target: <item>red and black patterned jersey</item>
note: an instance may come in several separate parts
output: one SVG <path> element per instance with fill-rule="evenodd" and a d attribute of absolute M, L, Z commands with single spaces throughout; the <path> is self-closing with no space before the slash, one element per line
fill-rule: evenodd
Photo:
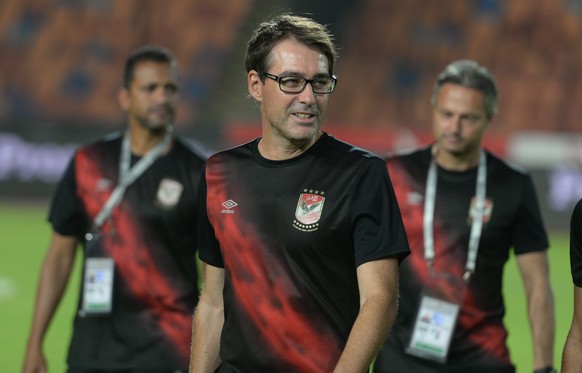
<path fill-rule="evenodd" d="M 204 154 L 182 140 L 175 138 L 171 150 L 159 158 L 133 183 L 128 187 L 121 202 L 114 210 L 103 226 L 103 251 L 115 261 L 115 279 L 112 314 L 108 316 L 76 316 L 68 361 L 73 366 L 104 369 L 151 368 L 180 369 L 187 370 L 189 355 L 192 311 L 198 299 L 197 276 L 195 260 L 198 207 L 197 199 L 199 178 L 206 158 Z M 76 236 L 81 240 L 118 183 L 119 161 L 122 138 L 121 134 L 113 134 L 93 144 L 80 148 L 75 154 L 54 196 L 49 219 L 55 231 L 63 235 Z M 132 165 L 139 159 L 132 156 Z"/>
<path fill-rule="evenodd" d="M 514 168 L 487 152 L 487 178 L 484 223 L 479 245 L 475 272 L 468 285 L 461 307 L 446 365 L 435 363 L 408 355 L 404 352 L 409 344 L 422 291 L 433 285 L 424 256 L 423 212 L 427 173 L 432 157 L 430 147 L 406 154 L 388 158 L 387 164 L 395 189 L 411 248 L 411 255 L 400 267 L 400 308 L 392 335 L 387 341 L 377 360 L 378 372 L 445 372 L 513 372 L 506 343 L 507 333 L 502 320 L 505 313 L 502 291 L 503 270 L 512 247 L 516 255 L 529 252 L 545 250 L 549 245 L 532 180 L 527 174 Z M 437 272 L 448 273 L 460 280 L 465 270 L 471 226 L 477 175 L 477 167 L 463 172 L 453 172 L 437 167 L 437 191 L 434 220 L 435 259 L 433 267 Z"/>
<path fill-rule="evenodd" d="M 582 287 L 582 200 L 579 200 L 575 206 L 571 216 L 570 227 L 570 257 L 571 273 L 574 285 L 578 287 Z"/>
<path fill-rule="evenodd" d="M 201 187 L 200 203 L 205 205 L 207 213 L 201 219 L 200 258 L 208 264 L 225 269 L 224 301 L 225 317 L 220 349 L 222 364 L 218 372 L 330 372 L 337 362 L 359 310 L 359 297 L 356 268 L 365 262 L 392 257 L 402 259 L 410 252 L 394 193 L 383 160 L 372 154 L 323 134 L 319 140 L 304 153 L 292 159 L 280 161 L 267 160 L 259 154 L 256 140 L 213 156 L 209 159 Z"/>

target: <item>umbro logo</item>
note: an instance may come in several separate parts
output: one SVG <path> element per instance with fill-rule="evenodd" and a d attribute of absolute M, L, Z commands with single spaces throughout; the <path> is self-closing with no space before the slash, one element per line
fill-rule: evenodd
<path fill-rule="evenodd" d="M 239 205 L 234 201 L 230 199 L 222 203 L 222 207 L 223 206 L 226 208 L 223 210 L 221 210 L 221 213 L 224 214 L 233 214 L 236 212 L 233 210 L 231 210 L 235 207 Z"/>
<path fill-rule="evenodd" d="M 420 193 L 416 191 L 412 191 L 408 193 L 407 196 L 406 200 L 408 204 L 413 206 L 420 205 L 422 202 L 424 198 L 424 196 Z"/>

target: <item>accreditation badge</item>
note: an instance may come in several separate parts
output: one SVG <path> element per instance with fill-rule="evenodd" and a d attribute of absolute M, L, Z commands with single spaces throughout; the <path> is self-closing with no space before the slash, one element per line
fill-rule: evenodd
<path fill-rule="evenodd" d="M 428 278 L 422 292 L 411 338 L 406 353 L 442 363 L 446 362 L 447 356 L 455 329 L 460 309 L 466 293 L 467 283 L 460 275 L 456 275 L 446 272 L 441 272 L 430 269 Z"/>
<path fill-rule="evenodd" d="M 100 233 L 90 233 L 86 235 L 86 253 L 83 280 L 81 308 L 79 312 L 81 316 L 98 315 L 106 315 L 110 313 L 112 309 L 113 290 L 114 278 L 114 262 L 112 258 L 100 256 L 91 256 L 97 254 L 102 254 L 101 240 L 102 238 Z"/>
<path fill-rule="evenodd" d="M 82 311 L 86 314 L 107 314 L 111 312 L 112 308 L 113 283 L 114 273 L 114 264 L 112 258 L 87 258 L 85 264 L 85 269 L 83 293 Z"/>
<path fill-rule="evenodd" d="M 459 311 L 460 305 L 432 297 L 423 294 L 420 304 L 418 313 L 416 319 L 411 340 L 406 352 L 410 354 L 440 362 L 445 362 L 456 323 Z"/>

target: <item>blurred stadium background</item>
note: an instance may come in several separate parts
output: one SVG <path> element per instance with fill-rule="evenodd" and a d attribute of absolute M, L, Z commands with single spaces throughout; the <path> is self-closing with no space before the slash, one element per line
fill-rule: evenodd
<path fill-rule="evenodd" d="M 536 182 L 545 220 L 551 232 L 560 235 L 561 249 L 568 249 L 564 237 L 573 205 L 582 193 L 582 0 L 161 0 L 0 0 L 0 210 L 29 209 L 31 200 L 43 212 L 34 216 L 44 219 L 47 202 L 75 146 L 122 127 L 124 118 L 115 100 L 124 60 L 132 49 L 146 43 L 166 45 L 179 60 L 182 80 L 182 99 L 177 126 L 177 132 L 215 151 L 259 136 L 258 110 L 246 96 L 246 80 L 243 64 L 244 43 L 257 23 L 283 10 L 309 15 L 330 26 L 341 52 L 336 71 L 339 82 L 330 104 L 324 129 L 340 138 L 381 154 L 430 142 L 430 99 L 433 79 L 452 59 L 471 58 L 488 67 L 497 78 L 500 91 L 500 113 L 490 127 L 486 142 L 488 149 L 528 170 Z M 1 288 L 14 265 L 8 261 L 7 224 L 0 225 L 0 311 L 7 300 Z M 567 279 L 567 255 L 562 255 L 557 270 Z M 25 272 L 34 286 L 39 260 L 34 259 L 35 267 Z M 27 289 L 27 308 L 32 302 L 33 289 Z M 21 335 L 27 332 L 28 324 L 19 325 Z M 41 255 L 43 247 L 31 251 L 31 255 Z M 572 315 L 569 308 L 562 313 L 565 320 Z M 557 344 L 563 343 L 563 334 L 558 336 Z"/>

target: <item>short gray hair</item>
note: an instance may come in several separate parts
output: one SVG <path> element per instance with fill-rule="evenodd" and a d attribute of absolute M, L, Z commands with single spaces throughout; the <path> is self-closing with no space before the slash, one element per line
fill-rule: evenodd
<path fill-rule="evenodd" d="M 431 103 L 434 105 L 441 88 L 444 84 L 449 83 L 460 85 L 464 87 L 471 88 L 480 91 L 485 95 L 486 103 L 486 116 L 490 119 L 497 113 L 498 103 L 498 93 L 495 79 L 488 69 L 471 60 L 458 60 L 449 64 L 445 68 L 437 77 L 432 92 Z"/>

